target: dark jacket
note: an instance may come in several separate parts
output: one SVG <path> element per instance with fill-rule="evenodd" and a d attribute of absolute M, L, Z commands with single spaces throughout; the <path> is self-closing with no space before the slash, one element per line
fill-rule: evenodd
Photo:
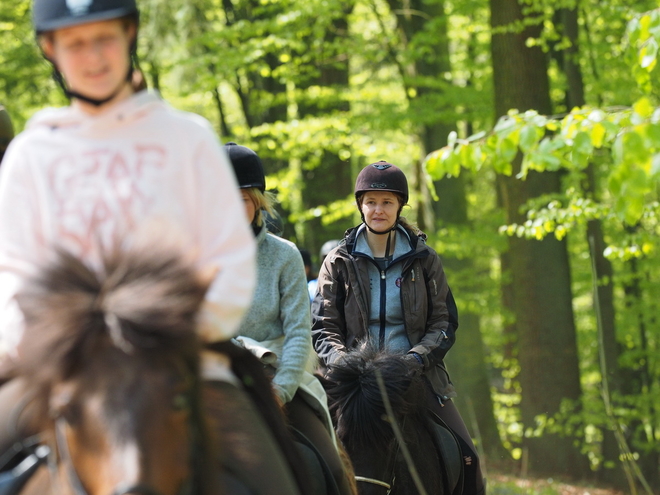
<path fill-rule="evenodd" d="M 429 380 L 436 394 L 446 399 L 457 396 L 442 360 L 455 341 L 455 332 L 458 326 L 457 309 L 437 253 L 425 244 L 425 234 L 417 235 L 409 231 L 411 251 L 393 266 L 401 266 L 401 300 L 405 329 L 412 347 L 411 351 L 419 354 L 424 362 L 424 374 Z M 339 246 L 329 253 L 319 273 L 317 293 L 312 305 L 313 326 L 312 339 L 316 351 L 325 365 L 331 364 L 349 350 L 368 338 L 370 289 L 368 270 L 368 264 L 374 262 L 365 255 L 354 255 L 357 228 L 348 230 L 345 238 Z"/>

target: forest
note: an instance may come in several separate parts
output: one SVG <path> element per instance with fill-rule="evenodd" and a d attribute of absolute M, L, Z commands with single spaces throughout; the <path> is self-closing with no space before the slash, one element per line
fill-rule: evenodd
<path fill-rule="evenodd" d="M 214 124 L 221 139 L 253 147 L 265 162 L 268 188 L 278 196 L 284 236 L 317 256 L 321 245 L 360 221 L 351 191 L 359 169 L 382 158 L 401 167 L 413 178 L 410 205 L 403 213 L 428 234 L 428 242 L 440 255 L 459 309 L 460 331 L 446 360 L 459 394 L 457 401 L 488 468 L 526 476 L 590 481 L 634 493 L 653 494 L 660 490 L 660 327 L 657 320 L 660 290 L 659 233 L 660 117 L 657 57 L 660 44 L 660 11 L 657 2 L 644 0 L 139 0 L 141 19 L 138 61 L 148 83 L 175 107 L 203 115 Z M 3 0 L 0 4 L 0 97 L 19 132 L 33 113 L 46 105 L 66 105 L 36 44 L 30 21 L 30 0 Z"/>

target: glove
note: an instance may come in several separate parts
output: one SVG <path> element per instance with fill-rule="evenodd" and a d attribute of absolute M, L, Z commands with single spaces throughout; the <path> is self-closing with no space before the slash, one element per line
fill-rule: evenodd
<path fill-rule="evenodd" d="M 419 354 L 414 352 L 410 352 L 403 356 L 402 359 L 405 363 L 413 375 L 419 375 L 423 373 L 423 359 Z"/>

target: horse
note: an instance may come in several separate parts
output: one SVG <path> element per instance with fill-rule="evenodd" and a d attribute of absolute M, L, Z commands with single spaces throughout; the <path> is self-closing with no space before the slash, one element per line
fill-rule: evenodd
<path fill-rule="evenodd" d="M 19 350 L 19 358 L 5 378 L 22 381 L 30 396 L 19 412 L 24 429 L 38 433 L 38 448 L 26 447 L 29 453 L 43 462 L 33 477 L 21 481 L 20 495 L 43 494 L 55 486 L 63 494 L 88 495 L 177 495 L 314 493 L 303 457 L 293 441 L 260 362 L 247 351 L 243 352 L 226 342 L 211 347 L 231 365 L 231 378 L 208 385 L 201 379 L 200 366 L 201 343 L 196 330 L 197 316 L 213 276 L 201 274 L 185 256 L 154 244 L 127 251 L 118 249 L 104 258 L 102 276 L 65 251 L 58 251 L 57 260 L 43 269 L 16 298 L 25 318 L 25 332 Z"/>
<path fill-rule="evenodd" d="M 460 455 L 454 436 L 439 425 L 438 420 L 427 407 L 428 386 L 419 372 L 410 369 L 401 356 L 378 350 L 370 346 L 363 346 L 349 352 L 339 361 L 329 366 L 325 376 L 325 385 L 336 431 L 352 462 L 361 495 L 406 495 L 419 494 L 448 495 L 460 492 Z M 443 459 L 450 456 L 452 469 L 446 469 Z M 443 449 L 452 453 L 442 455 Z"/>

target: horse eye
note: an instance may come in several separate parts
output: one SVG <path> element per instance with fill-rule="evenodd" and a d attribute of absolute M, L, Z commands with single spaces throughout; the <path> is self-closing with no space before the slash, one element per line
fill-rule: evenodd
<path fill-rule="evenodd" d="M 188 409 L 190 404 L 187 395 L 183 393 L 179 393 L 174 396 L 172 402 L 172 406 L 174 410 L 178 411 L 182 411 Z"/>

